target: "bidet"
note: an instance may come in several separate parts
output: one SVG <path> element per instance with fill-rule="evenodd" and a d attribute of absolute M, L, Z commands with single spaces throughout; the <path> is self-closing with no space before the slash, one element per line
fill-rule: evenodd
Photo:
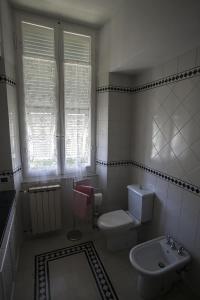
<path fill-rule="evenodd" d="M 188 264 L 191 258 L 189 253 L 180 245 L 178 251 L 177 250 L 178 243 L 173 240 L 173 243 L 169 243 L 169 239 L 163 236 L 157 238 L 138 245 L 131 249 L 129 256 L 130 261 L 133 266 L 139 273 L 138 280 L 138 288 L 139 292 L 144 299 L 153 299 L 160 294 L 162 294 L 169 290 L 170 287 L 177 277 L 176 271 L 180 271 L 187 264 Z"/>

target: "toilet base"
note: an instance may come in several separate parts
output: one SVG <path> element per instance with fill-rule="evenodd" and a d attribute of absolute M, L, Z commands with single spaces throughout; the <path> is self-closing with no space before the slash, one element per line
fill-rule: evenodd
<path fill-rule="evenodd" d="M 127 231 L 115 232 L 104 233 L 106 234 L 107 248 L 111 251 L 116 251 L 130 248 L 135 246 L 137 242 L 137 231 L 134 229 L 128 229 Z"/>

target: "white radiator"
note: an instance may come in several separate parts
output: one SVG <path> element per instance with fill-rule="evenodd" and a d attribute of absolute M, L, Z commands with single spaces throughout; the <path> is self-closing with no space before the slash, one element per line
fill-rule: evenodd
<path fill-rule="evenodd" d="M 61 219 L 60 196 L 60 190 L 61 186 L 57 184 L 55 185 L 41 186 L 28 188 L 30 199 L 30 207 L 32 226 L 32 233 L 37 234 L 44 233 L 57 230 L 61 228 Z"/>

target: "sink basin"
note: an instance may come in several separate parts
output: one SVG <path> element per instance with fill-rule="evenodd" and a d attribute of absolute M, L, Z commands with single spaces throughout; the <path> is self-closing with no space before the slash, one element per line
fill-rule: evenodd
<path fill-rule="evenodd" d="M 182 255 L 178 254 L 177 249 L 171 249 L 170 245 L 167 242 L 165 237 L 161 235 L 161 237 L 154 239 L 138 245 L 131 249 L 129 257 L 130 261 L 133 266 L 140 274 L 152 276 L 156 276 L 163 275 L 171 271 L 175 270 L 179 270 L 185 266 L 191 259 L 190 254 L 185 250 L 183 250 Z"/>

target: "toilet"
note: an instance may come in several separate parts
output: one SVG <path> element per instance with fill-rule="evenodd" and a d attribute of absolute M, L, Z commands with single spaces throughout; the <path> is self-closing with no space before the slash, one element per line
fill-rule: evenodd
<path fill-rule="evenodd" d="M 152 219 L 153 203 L 154 192 L 135 184 L 127 185 L 128 193 L 128 211 L 122 210 L 117 210 L 113 211 L 103 214 L 98 218 L 97 222 L 98 228 L 105 233 L 107 244 L 107 248 L 112 251 L 114 251 L 132 247 L 137 244 L 137 228 L 143 224 L 141 223 L 146 223 Z"/>

